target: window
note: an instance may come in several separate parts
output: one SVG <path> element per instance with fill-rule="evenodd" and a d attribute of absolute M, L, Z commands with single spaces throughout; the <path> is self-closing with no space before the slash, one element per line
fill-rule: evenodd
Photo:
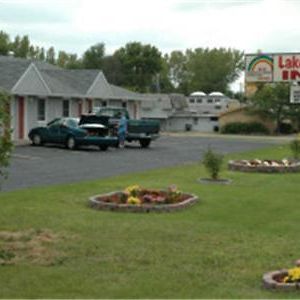
<path fill-rule="evenodd" d="M 220 103 L 221 101 L 221 99 L 217 98 L 213 100 L 216 102 L 214 103 Z"/>
<path fill-rule="evenodd" d="M 222 109 L 221 108 L 221 105 L 215 105 L 215 109 L 218 110 Z"/>
<path fill-rule="evenodd" d="M 190 101 L 190 103 L 195 103 L 195 99 L 193 98 L 191 98 Z"/>
<path fill-rule="evenodd" d="M 210 121 L 217 121 L 220 119 L 216 116 L 212 116 L 214 117 L 210 117 Z"/>
<path fill-rule="evenodd" d="M 101 101 L 101 103 L 102 107 L 106 107 L 107 105 L 107 101 Z"/>
<path fill-rule="evenodd" d="M 127 107 L 127 102 L 122 102 L 122 107 L 125 108 Z"/>
<path fill-rule="evenodd" d="M 213 99 L 207 99 L 207 103 L 213 103 Z"/>
<path fill-rule="evenodd" d="M 46 117 L 45 110 L 45 99 L 38 99 L 37 106 L 37 115 L 38 115 L 37 117 L 38 121 L 45 121 Z"/>
<path fill-rule="evenodd" d="M 202 103 L 202 99 L 198 98 L 197 101 L 197 103 Z"/>
<path fill-rule="evenodd" d="M 63 100 L 62 106 L 64 107 L 62 107 L 63 113 L 63 117 L 69 117 L 69 100 Z"/>
<path fill-rule="evenodd" d="M 78 126 L 78 120 L 74 118 L 70 118 L 66 119 L 66 124 L 68 127 L 77 128 Z"/>

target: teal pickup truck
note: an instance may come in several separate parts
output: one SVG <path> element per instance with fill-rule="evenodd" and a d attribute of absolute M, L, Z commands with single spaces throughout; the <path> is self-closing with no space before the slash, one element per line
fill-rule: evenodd
<path fill-rule="evenodd" d="M 139 120 L 130 119 L 129 113 L 128 113 L 127 109 L 123 108 L 115 107 L 102 107 L 94 109 L 95 116 L 101 117 L 108 118 L 108 122 L 107 126 L 117 134 L 117 129 L 120 118 L 123 113 L 128 120 L 127 133 L 126 137 L 126 141 L 130 142 L 137 141 L 139 142 L 141 147 L 144 148 L 148 148 L 151 142 L 159 137 L 160 125 L 158 121 L 145 119 Z"/>

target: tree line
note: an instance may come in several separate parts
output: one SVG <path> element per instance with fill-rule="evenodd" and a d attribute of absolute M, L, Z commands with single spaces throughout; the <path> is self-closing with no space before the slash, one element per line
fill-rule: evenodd
<path fill-rule="evenodd" d="M 120 48 L 110 55 L 106 54 L 105 48 L 105 44 L 101 42 L 91 46 L 81 56 L 61 50 L 56 51 L 54 47 L 46 48 L 31 44 L 28 35 L 22 36 L 17 35 L 12 39 L 5 31 L 0 31 L 0 55 L 12 55 L 16 57 L 39 60 L 68 69 L 97 69 L 102 70 L 110 83 L 130 89 L 139 92 L 160 92 L 169 93 L 174 92 L 183 93 L 187 95 L 194 91 L 199 90 L 209 93 L 213 91 L 218 91 L 229 94 L 231 93 L 229 85 L 237 79 L 243 68 L 243 52 L 235 49 L 217 48 L 210 49 L 206 48 L 187 49 L 186 51 L 179 51 L 175 50 L 168 54 L 164 54 L 155 46 L 138 42 L 131 42 Z"/>

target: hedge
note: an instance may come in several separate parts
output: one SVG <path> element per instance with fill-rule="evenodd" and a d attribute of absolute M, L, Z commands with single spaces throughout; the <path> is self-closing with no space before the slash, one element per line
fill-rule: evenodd
<path fill-rule="evenodd" d="M 257 122 L 251 122 L 247 123 L 239 122 L 234 122 L 224 125 L 221 129 L 221 133 L 226 134 L 268 134 L 270 133 L 267 127 L 261 123 Z"/>

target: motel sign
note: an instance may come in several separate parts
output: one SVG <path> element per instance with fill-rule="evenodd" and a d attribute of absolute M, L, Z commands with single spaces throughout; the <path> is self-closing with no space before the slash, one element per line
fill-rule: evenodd
<path fill-rule="evenodd" d="M 245 78 L 246 82 L 289 82 L 300 81 L 300 53 L 291 53 L 277 54 L 271 53 L 273 54 L 250 54 L 245 56 L 246 66 Z"/>

